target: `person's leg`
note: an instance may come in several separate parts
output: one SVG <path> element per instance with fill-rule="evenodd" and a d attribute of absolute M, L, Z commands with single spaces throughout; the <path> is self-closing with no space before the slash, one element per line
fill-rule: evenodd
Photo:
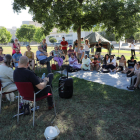
<path fill-rule="evenodd" d="M 111 64 L 110 67 L 111 71 L 112 70 L 116 68 L 115 66 Z"/>
<path fill-rule="evenodd" d="M 50 60 L 54 57 L 50 56 L 48 57 L 47 57 L 46 61 L 49 62 L 50 62 Z"/>
<path fill-rule="evenodd" d="M 60 63 L 60 67 L 61 67 L 63 63 L 63 59 L 61 58 L 59 58 Z"/>
<path fill-rule="evenodd" d="M 35 61 L 33 59 L 31 63 L 32 63 L 32 69 L 34 72 L 35 66 Z"/>
<path fill-rule="evenodd" d="M 93 71 L 93 69 L 94 65 L 92 63 L 90 66 L 90 70 Z"/>
<path fill-rule="evenodd" d="M 99 69 L 99 64 L 96 64 L 96 71 L 100 70 Z"/>
<path fill-rule="evenodd" d="M 131 57 L 133 54 L 133 50 L 131 48 Z"/>
<path fill-rule="evenodd" d="M 136 57 L 135 53 L 135 49 L 133 52 L 134 52 L 134 56 Z"/>
<path fill-rule="evenodd" d="M 37 98 L 47 95 L 49 92 L 50 94 L 50 87 L 45 87 L 47 88 L 44 88 L 41 92 L 36 95 Z M 49 85 L 51 86 L 53 78 L 53 73 L 51 73 L 46 76 L 49 78 L 49 82 L 46 84 Z M 47 97 L 49 107 L 50 106 L 54 105 L 53 104 L 52 97 Z"/>
<path fill-rule="evenodd" d="M 134 87 L 138 87 L 138 86 L 140 83 L 140 71 L 137 75 L 137 79 L 135 84 Z"/>

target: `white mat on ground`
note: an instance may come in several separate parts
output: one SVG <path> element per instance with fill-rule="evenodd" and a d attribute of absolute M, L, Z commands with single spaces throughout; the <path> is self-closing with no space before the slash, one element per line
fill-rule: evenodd
<path fill-rule="evenodd" d="M 111 72 L 113 73 L 101 73 L 94 71 L 92 72 L 88 71 L 84 71 L 83 70 L 76 72 L 68 73 L 69 76 L 78 77 L 76 78 L 84 79 L 88 81 L 96 82 L 102 84 L 108 85 L 121 89 L 129 90 L 127 88 L 127 86 L 131 85 L 130 84 L 131 77 L 130 79 L 130 77 L 126 77 L 126 74 L 123 74 L 119 72 L 117 73 Z M 63 73 L 65 75 L 67 74 L 66 70 L 64 70 Z M 61 71 L 57 71 L 60 73 L 61 73 Z"/>

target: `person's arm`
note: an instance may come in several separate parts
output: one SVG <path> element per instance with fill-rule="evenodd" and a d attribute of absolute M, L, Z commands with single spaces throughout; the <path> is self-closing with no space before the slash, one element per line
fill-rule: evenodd
<path fill-rule="evenodd" d="M 82 60 L 84 56 L 84 51 L 82 54 L 81 60 Z"/>
<path fill-rule="evenodd" d="M 15 50 L 14 45 L 13 43 L 12 46 L 12 50 Z"/>
<path fill-rule="evenodd" d="M 36 87 L 41 90 L 44 89 L 49 81 L 49 78 L 45 77 L 43 80 L 45 81 L 41 83 L 40 82 L 37 86 L 36 84 Z"/>
<path fill-rule="evenodd" d="M 20 50 L 21 47 L 20 44 L 18 44 Z"/>
<path fill-rule="evenodd" d="M 47 49 L 47 42 L 46 44 L 46 51 Z"/>
<path fill-rule="evenodd" d="M 125 59 L 124 63 L 125 69 L 126 67 L 126 61 Z"/>
<path fill-rule="evenodd" d="M 48 56 L 47 52 L 43 51 L 41 51 L 43 52 L 38 55 L 42 56 L 44 55 Z"/>
<path fill-rule="evenodd" d="M 34 60 L 34 53 L 32 51 L 32 60 Z"/>

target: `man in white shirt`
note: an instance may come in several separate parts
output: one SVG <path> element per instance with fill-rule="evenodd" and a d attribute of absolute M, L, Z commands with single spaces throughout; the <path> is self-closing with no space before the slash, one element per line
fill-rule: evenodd
<path fill-rule="evenodd" d="M 131 48 L 131 56 L 133 56 L 133 53 L 136 58 L 135 51 L 135 45 L 133 41 L 132 41 L 129 47 Z"/>

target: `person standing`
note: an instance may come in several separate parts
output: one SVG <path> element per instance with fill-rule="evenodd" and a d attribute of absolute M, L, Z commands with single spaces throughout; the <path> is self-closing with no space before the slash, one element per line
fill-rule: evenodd
<path fill-rule="evenodd" d="M 41 42 L 41 46 L 44 52 L 45 50 L 47 53 L 47 46 L 46 39 L 43 39 L 42 44 Z"/>
<path fill-rule="evenodd" d="M 16 52 L 16 48 L 20 49 L 20 44 L 18 43 L 18 39 L 16 38 L 15 37 L 14 42 L 12 46 L 12 51 L 13 49 L 12 54 L 13 56 Z"/>
<path fill-rule="evenodd" d="M 0 47 L 0 64 L 2 64 L 3 63 L 5 54 L 3 54 L 3 49 L 4 48 Z"/>
<path fill-rule="evenodd" d="M 101 55 L 101 51 L 102 45 L 101 40 L 99 39 L 97 44 L 96 45 L 96 53 L 100 54 L 98 55 L 100 56 Z"/>
<path fill-rule="evenodd" d="M 133 56 L 133 53 L 136 58 L 135 51 L 135 45 L 133 41 L 132 41 L 129 47 L 131 48 L 131 56 Z"/>
<path fill-rule="evenodd" d="M 87 38 L 85 41 L 85 49 L 84 47 L 85 51 L 85 55 L 86 53 L 89 59 L 89 50 L 90 52 L 89 47 L 90 49 L 89 40 Z"/>
<path fill-rule="evenodd" d="M 66 58 L 67 54 L 67 49 L 68 43 L 69 42 L 65 41 L 65 37 L 62 37 L 61 46 L 62 44 L 62 49 L 65 55 L 65 60 L 67 63 L 67 56 Z"/>

